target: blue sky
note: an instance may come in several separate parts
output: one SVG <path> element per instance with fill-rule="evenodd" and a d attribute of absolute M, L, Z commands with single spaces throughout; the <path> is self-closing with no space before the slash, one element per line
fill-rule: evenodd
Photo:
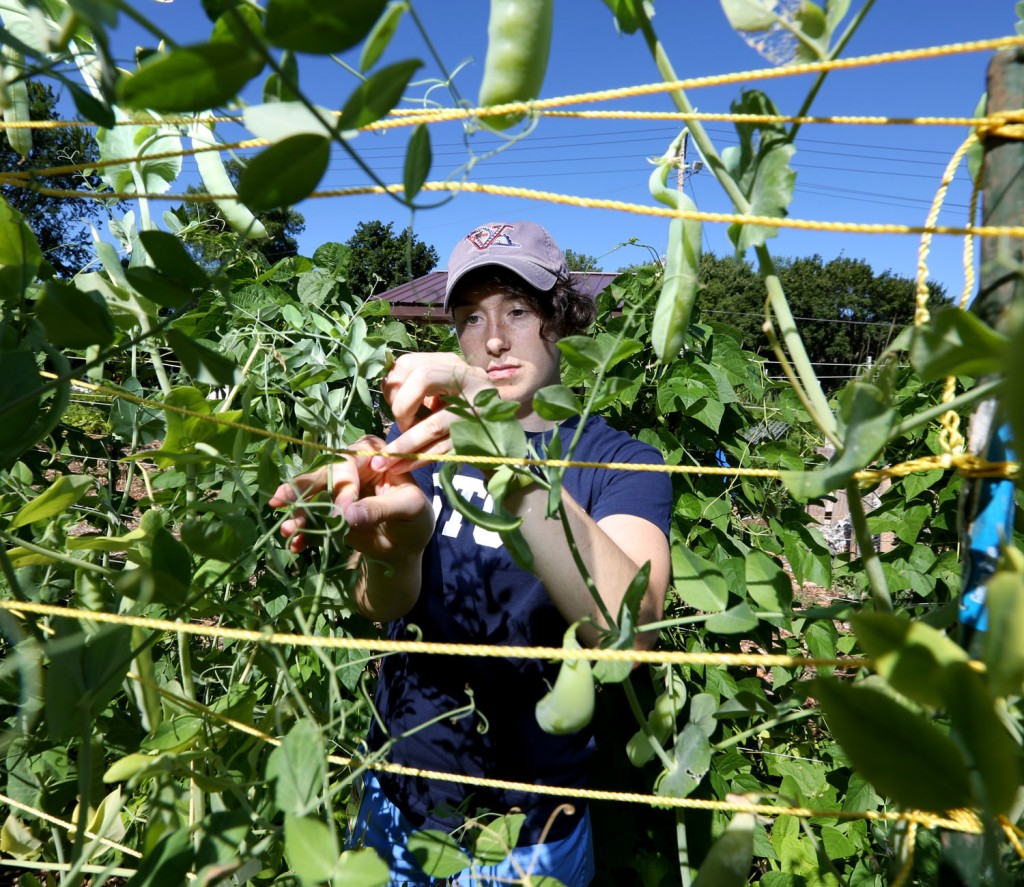
<path fill-rule="evenodd" d="M 796 144 L 797 191 L 789 215 L 805 219 L 921 225 L 947 162 L 967 132 L 961 127 L 805 125 Z M 378 218 L 400 229 L 411 223 L 418 237 L 437 248 L 444 269 L 453 242 L 480 222 L 531 218 L 547 226 L 562 247 L 595 256 L 606 271 L 644 260 L 666 248 L 667 220 L 605 210 L 552 205 L 531 200 L 463 194 L 441 207 L 410 215 L 408 210 L 384 196 L 308 200 L 299 205 L 308 225 L 299 245 L 309 255 L 320 242 L 349 239 L 358 223 Z M 574 120 L 544 118 L 527 138 L 474 166 L 471 181 L 652 205 L 647 185 L 651 157 L 662 154 L 679 128 L 673 121 Z M 819 115 L 970 116 L 983 92 L 989 52 L 831 73 L 811 112 Z M 546 98 L 652 83 L 660 79 L 640 35 L 618 35 L 611 14 L 600 0 L 557 0 L 550 64 L 541 97 Z M 1013 0 L 985 0 L 967 5 L 949 0 L 879 0 L 845 52 L 846 57 L 1013 35 L 1016 18 Z M 731 29 L 718 3 L 659 0 L 653 22 L 678 75 L 692 77 L 757 69 L 770 65 Z M 483 66 L 489 5 L 420 0 L 415 6 L 437 50 L 463 98 L 475 103 Z M 916 269 L 918 237 L 784 231 L 770 243 L 773 255 L 842 255 L 866 259 L 874 268 L 912 277 Z M 484 155 L 501 142 L 485 131 L 466 136 L 460 123 L 431 126 L 434 162 L 430 180 L 450 177 L 473 154 Z M 339 109 L 356 84 L 354 76 L 330 60 L 300 58 L 300 79 L 317 103 Z M 407 129 L 360 136 L 351 144 L 385 181 L 400 182 Z M 210 30 L 197 2 L 174 1 L 137 7 L 182 42 L 202 39 Z M 962 240 L 943 236 L 935 241 L 929 263 L 931 275 L 955 294 L 963 287 Z M 427 62 L 416 79 L 437 78 L 439 70 L 411 19 L 407 16 L 381 65 L 415 56 Z M 783 113 L 796 113 L 813 80 L 807 76 L 758 83 Z M 686 188 L 701 210 L 726 213 L 732 207 L 707 169 L 688 178 Z M 742 87 L 733 85 L 692 91 L 689 97 L 698 110 L 726 112 Z M 941 224 L 964 225 L 970 191 L 964 168 L 949 193 Z M 367 183 L 352 161 L 338 151 L 320 187 L 343 188 Z M 667 94 L 584 107 L 606 110 L 673 111 Z M 722 224 L 705 224 L 705 249 L 723 255 L 732 251 Z M 705 124 L 719 150 L 737 141 L 730 122 Z M 126 23 L 114 36 L 123 57 L 129 57 L 140 34 Z M 231 127 L 217 130 L 225 141 L 240 136 Z M 437 90 L 431 96 L 449 106 L 455 99 Z M 357 51 L 341 57 L 354 67 Z M 641 246 L 618 247 L 634 236 Z"/>

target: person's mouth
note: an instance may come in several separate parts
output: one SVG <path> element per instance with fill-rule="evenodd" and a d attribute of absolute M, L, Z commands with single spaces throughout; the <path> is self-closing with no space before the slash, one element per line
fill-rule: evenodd
<path fill-rule="evenodd" d="M 487 375 L 491 381 L 495 381 L 506 380 L 512 378 L 517 374 L 519 367 L 514 365 L 496 365 L 487 368 Z"/>

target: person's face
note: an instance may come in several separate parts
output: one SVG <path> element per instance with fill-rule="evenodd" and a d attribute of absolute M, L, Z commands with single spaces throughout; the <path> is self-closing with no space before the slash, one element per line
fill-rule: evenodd
<path fill-rule="evenodd" d="M 543 387 L 560 383 L 559 351 L 555 343 L 544 339 L 541 334 L 542 319 L 528 301 L 508 294 L 497 284 L 476 284 L 466 287 L 459 295 L 453 311 L 456 331 L 464 358 L 472 366 L 484 369 L 502 398 L 518 401 L 523 405 L 517 415 L 526 431 L 547 429 L 552 425 L 535 414 L 532 405 L 533 396 Z"/>

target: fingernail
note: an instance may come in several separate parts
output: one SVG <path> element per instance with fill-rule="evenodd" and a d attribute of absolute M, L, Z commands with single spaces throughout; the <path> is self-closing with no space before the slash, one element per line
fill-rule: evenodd
<path fill-rule="evenodd" d="M 345 518 L 350 527 L 358 527 L 364 525 L 368 520 L 368 514 L 365 508 L 359 505 L 351 505 L 345 512 Z"/>
<path fill-rule="evenodd" d="M 384 471 L 388 466 L 388 458 L 381 456 L 373 456 L 370 461 L 370 469 L 376 471 Z"/>

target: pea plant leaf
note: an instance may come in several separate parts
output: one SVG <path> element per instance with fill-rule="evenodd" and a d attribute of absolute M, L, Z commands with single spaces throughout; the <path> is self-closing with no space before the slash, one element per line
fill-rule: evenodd
<path fill-rule="evenodd" d="M 98 169 L 98 174 L 113 191 L 128 194 L 143 192 L 149 194 L 163 194 L 177 178 L 182 168 L 182 145 L 179 130 L 158 123 L 147 111 L 127 112 L 117 108 L 116 117 L 119 125 L 97 131 L 96 138 L 100 151 L 100 159 L 105 164 Z"/>
<path fill-rule="evenodd" d="M 232 41 L 220 40 L 173 49 L 163 55 L 154 56 L 142 63 L 135 73 L 123 79 L 118 88 L 119 103 L 125 107 L 166 112 L 201 111 L 223 105 L 233 98 L 263 67 L 263 58 Z"/>
<path fill-rule="evenodd" d="M 793 198 L 796 175 L 789 164 L 796 151 L 780 124 L 760 123 L 748 123 L 740 121 L 736 125 L 740 145 L 727 147 L 722 152 L 722 160 L 730 174 L 750 203 L 749 214 L 770 217 L 784 217 Z M 730 226 L 728 234 L 740 255 L 778 233 L 778 228 L 737 223 Z M 732 111 L 746 114 L 779 115 L 775 105 L 765 94 L 757 90 L 744 90 L 740 101 L 732 103 Z"/>
<path fill-rule="evenodd" d="M 297 722 L 286 735 L 279 746 L 268 757 L 266 774 L 268 780 L 274 783 L 277 807 L 288 815 L 300 817 L 313 812 L 318 808 L 325 783 L 326 771 L 326 756 L 319 729 L 305 718 Z"/>
<path fill-rule="evenodd" d="M 19 300 L 27 287 L 32 282 L 42 260 L 42 254 L 37 239 L 21 213 L 12 207 L 5 200 L 0 202 L 0 304 Z"/>
<path fill-rule="evenodd" d="M 46 490 L 26 504 L 14 515 L 9 525 L 11 530 L 40 521 L 47 520 L 63 512 L 80 501 L 95 485 L 94 479 L 86 475 L 61 475 Z"/>
<path fill-rule="evenodd" d="M 427 178 L 432 164 L 432 156 L 429 132 L 426 124 L 420 124 L 414 130 L 407 147 L 404 168 L 403 183 L 407 199 L 412 199 L 418 194 Z"/>
<path fill-rule="evenodd" d="M 951 307 L 936 312 L 929 323 L 915 328 L 910 350 L 911 363 L 924 381 L 933 381 L 953 375 L 981 376 L 1002 371 L 1004 357 L 1009 353 L 1007 337 L 986 324 L 973 313 L 956 307 Z"/>
<path fill-rule="evenodd" d="M 333 879 L 339 859 L 339 849 L 335 830 L 330 825 L 319 819 L 307 816 L 300 817 L 286 814 L 284 824 L 284 851 L 286 860 L 304 884 L 319 884 Z"/>
<path fill-rule="evenodd" d="M 915 713 L 886 693 L 862 682 L 856 685 L 829 678 L 816 678 L 810 685 L 810 694 L 818 700 L 829 727 L 855 769 L 870 781 L 880 793 L 907 807 L 935 812 L 940 812 L 970 806 L 973 800 L 970 776 L 965 760 L 956 743 L 924 717 Z"/>
<path fill-rule="evenodd" d="M 634 648 L 640 605 L 649 584 L 651 563 L 647 561 L 637 572 L 631 581 L 622 600 L 617 618 L 617 626 L 602 644 L 602 648 L 622 650 Z M 618 683 L 628 678 L 632 671 L 634 663 L 627 660 L 618 661 L 604 660 L 594 664 L 593 670 L 594 678 L 601 683 Z"/>
<path fill-rule="evenodd" d="M 832 490 L 843 487 L 856 472 L 863 469 L 879 456 L 888 440 L 896 419 L 896 414 L 884 392 L 871 383 L 856 381 L 846 388 L 841 397 L 841 418 L 844 424 L 843 447 L 821 470 L 807 472 L 783 471 L 780 476 L 791 493 L 798 498 L 805 499 L 819 498 Z"/>
<path fill-rule="evenodd" d="M 347 101 L 342 111 L 338 128 L 345 130 L 359 129 L 382 118 L 398 105 L 412 76 L 418 68 L 422 67 L 422 62 L 417 59 L 410 59 L 385 67 L 358 86 Z"/>
<path fill-rule="evenodd" d="M 240 199 L 255 211 L 291 206 L 309 196 L 316 188 L 326 171 L 330 157 L 331 141 L 323 136 L 299 133 L 270 146 L 250 160 L 240 178 L 238 189 Z"/>
<path fill-rule="evenodd" d="M 818 61 L 827 57 L 832 30 L 838 23 L 849 4 L 848 0 L 829 2 L 829 13 L 810 0 L 721 0 L 723 10 L 732 26 L 752 48 L 769 61 L 777 65 Z"/>
<path fill-rule="evenodd" d="M 386 0 L 372 0 L 351 4 L 322 3 L 317 0 L 271 0 L 267 5 L 265 28 L 267 40 L 274 46 L 299 52 L 319 54 L 340 53 L 357 45 L 369 33 L 386 5 Z"/>
<path fill-rule="evenodd" d="M 985 637 L 984 658 L 992 692 L 999 696 L 1019 695 L 1024 689 L 1024 574 L 1008 570 L 997 570 L 988 582 L 985 592 L 985 601 L 989 616 L 989 627 Z"/>
<path fill-rule="evenodd" d="M 673 586 L 675 591 L 689 607 L 706 612 L 721 612 L 726 609 L 729 596 L 729 587 L 718 565 L 690 551 L 687 547 L 672 545 L 672 558 Z"/>
<path fill-rule="evenodd" d="M 391 0 L 384 12 L 378 19 L 364 42 L 359 59 L 359 70 L 364 73 L 375 65 L 395 34 L 403 16 L 409 11 L 409 3 L 404 0 Z"/>
<path fill-rule="evenodd" d="M 61 348 L 83 349 L 93 345 L 106 346 L 113 341 L 115 333 L 114 321 L 102 296 L 92 291 L 82 291 L 73 285 L 51 280 L 46 282 L 42 297 L 36 301 L 36 316 L 45 328 L 50 342 Z"/>
<path fill-rule="evenodd" d="M 693 883 L 694 887 L 741 887 L 749 882 L 750 869 L 754 851 L 754 815 L 747 813 L 738 813 L 731 820 L 723 833 L 716 839 L 701 864 L 697 877 Z"/>

